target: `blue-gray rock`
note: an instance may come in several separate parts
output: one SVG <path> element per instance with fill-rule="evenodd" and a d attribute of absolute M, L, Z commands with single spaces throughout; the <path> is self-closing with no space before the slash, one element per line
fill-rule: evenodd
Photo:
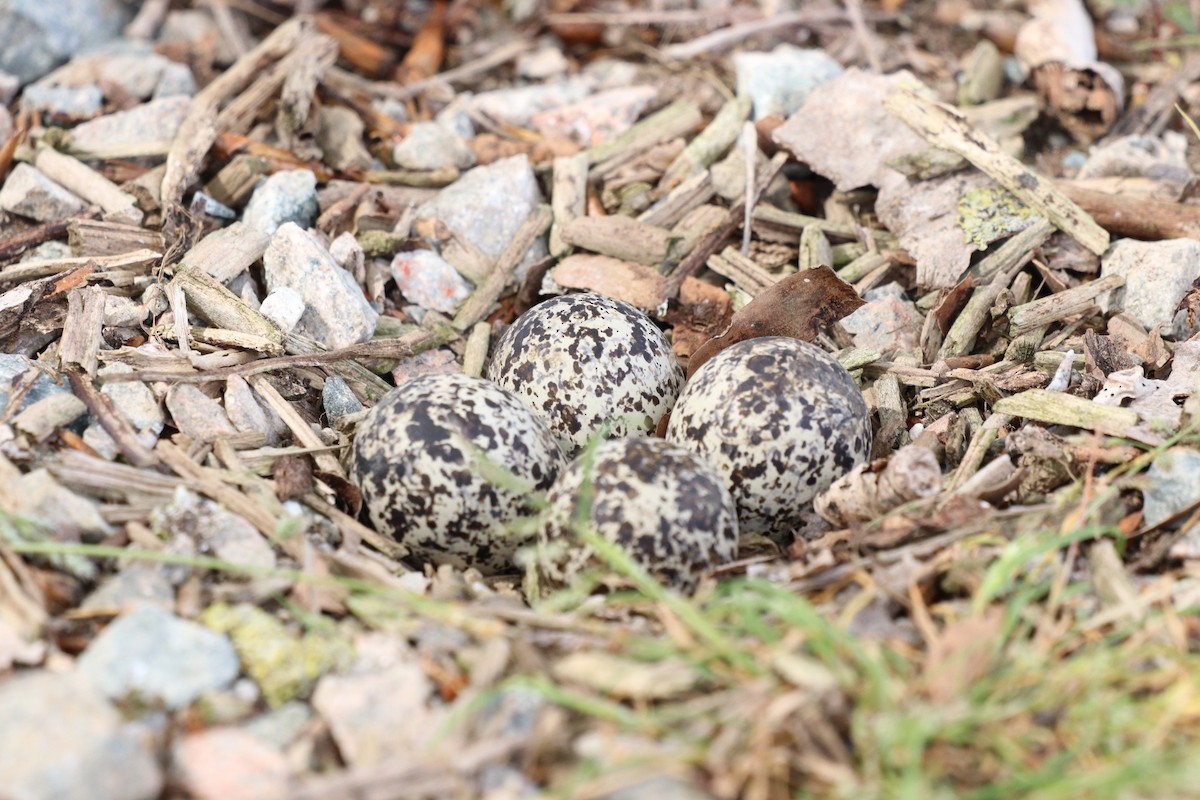
<path fill-rule="evenodd" d="M 14 74 L 24 83 L 37 79 L 74 54 L 116 38 L 130 18 L 131 6 L 116 0 L 0 0 L 0 70 Z"/>
<path fill-rule="evenodd" d="M 1144 516 L 1146 525 L 1153 526 L 1200 500 L 1200 451 L 1188 448 L 1176 447 L 1168 450 L 1157 457 L 1146 474 L 1146 487 L 1143 491 L 1144 501 Z"/>
<path fill-rule="evenodd" d="M 164 779 L 155 757 L 140 737 L 122 723 L 118 712 L 92 683 L 80 674 L 59 674 L 37 671 L 10 677 L 0 683 L 0 794 L 7 798 L 52 798 L 56 800 L 146 800 L 159 796 Z"/>
<path fill-rule="evenodd" d="M 789 45 L 780 45 L 770 52 L 740 52 L 733 55 L 736 74 L 737 94 L 751 97 L 753 105 L 753 118 L 757 120 L 770 115 L 788 116 L 799 109 L 807 99 L 812 90 L 842 73 L 841 65 L 820 49 L 802 49 Z"/>
<path fill-rule="evenodd" d="M 462 139 L 453 131 L 436 122 L 419 122 L 412 125 L 404 139 L 393 147 L 393 161 L 401 168 L 413 170 L 433 170 L 448 167 L 463 169 L 473 166 L 475 162 L 475 156 Z"/>
<path fill-rule="evenodd" d="M 132 693 L 152 702 L 160 702 L 169 709 L 178 709 L 187 705 L 203 692 L 228 685 L 239 673 L 238 655 L 227 637 L 151 605 L 143 605 L 113 621 L 88 647 L 78 661 L 79 672 L 91 679 L 109 698 L 122 698 Z"/>
<path fill-rule="evenodd" d="M 509 244 L 517 230 L 535 206 L 544 200 L 528 158 L 523 154 L 471 169 L 457 181 L 443 189 L 434 199 L 417 208 L 416 217 L 431 217 L 439 219 L 493 259 L 497 258 Z M 532 247 L 516 273 L 516 281 L 523 280 L 530 267 L 549 253 L 543 236 Z"/>
<path fill-rule="evenodd" d="M 172 62 L 164 67 L 154 88 L 152 96 L 155 99 L 176 95 L 193 96 L 197 90 L 195 79 L 191 71 L 185 65 Z"/>
<path fill-rule="evenodd" d="M 80 212 L 87 206 L 85 202 L 29 164 L 20 163 L 11 172 L 0 190 L 0 207 L 9 212 L 41 222 L 47 222 L 71 216 Z"/>
<path fill-rule="evenodd" d="M 10 354 L 0 354 L 0 408 L 7 407 L 9 396 L 13 381 L 31 369 L 37 370 L 41 373 L 30 390 L 25 395 L 17 409 L 18 412 L 52 394 L 69 392 L 65 385 L 57 383 L 46 369 L 41 368 L 25 356 Z"/>
<path fill-rule="evenodd" d="M 322 403 L 330 425 L 336 426 L 337 422 L 348 415 L 362 411 L 364 406 L 356 396 L 342 377 L 334 375 L 325 379 L 322 395 Z"/>
<path fill-rule="evenodd" d="M 368 340 L 373 335 L 379 317 L 351 275 L 339 266 L 326 248 L 311 235 L 292 222 L 285 222 L 276 231 L 263 257 L 264 271 L 268 293 L 285 286 L 295 290 L 303 297 L 306 305 L 304 313 L 295 327 L 296 332 L 314 339 L 331 348 L 340 348 Z"/>
<path fill-rule="evenodd" d="M 1098 298 L 1097 303 L 1106 313 L 1111 305 L 1131 314 L 1148 330 L 1161 324 L 1163 337 L 1172 337 L 1176 331 L 1175 311 L 1179 303 L 1192 287 L 1192 282 L 1200 277 L 1200 243 L 1192 239 L 1172 239 L 1150 242 L 1122 239 L 1113 244 L 1101 261 L 1101 276 L 1117 275 L 1127 279 L 1123 287 Z"/>
<path fill-rule="evenodd" d="M 255 189 L 245 209 L 243 223 L 248 227 L 272 235 L 285 223 L 292 222 L 303 228 L 311 227 L 318 213 L 318 203 L 316 189 L 316 176 L 309 170 L 292 170 L 277 173 L 261 181 Z"/>
<path fill-rule="evenodd" d="M 245 732 L 270 745 L 283 750 L 292 743 L 312 717 L 313 713 L 308 704 L 298 701 L 290 701 L 278 707 L 264 713 L 245 723 L 242 728 Z"/>
<path fill-rule="evenodd" d="M 26 107 L 45 113 L 66 117 L 76 120 L 89 119 L 98 115 L 102 109 L 104 96 L 100 88 L 93 84 L 78 86 L 44 86 L 37 84 L 31 84 L 25 88 L 22 96 Z"/>

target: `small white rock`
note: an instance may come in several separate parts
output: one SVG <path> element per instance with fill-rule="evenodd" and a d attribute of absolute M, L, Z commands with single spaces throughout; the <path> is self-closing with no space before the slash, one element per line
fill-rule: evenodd
<path fill-rule="evenodd" d="M 305 310 L 305 304 L 303 296 L 298 292 L 287 286 L 281 286 L 269 294 L 262 302 L 259 310 L 285 332 L 291 332 L 299 321 Z"/>
<path fill-rule="evenodd" d="M 1096 300 L 1105 313 L 1111 307 L 1117 307 L 1132 315 L 1148 330 L 1160 324 L 1163 337 L 1173 336 L 1175 309 L 1200 274 L 1200 241 L 1189 239 L 1174 239 L 1151 242 L 1123 239 L 1115 243 L 1101 260 L 1101 276 L 1118 275 L 1126 278 L 1125 286 Z"/>

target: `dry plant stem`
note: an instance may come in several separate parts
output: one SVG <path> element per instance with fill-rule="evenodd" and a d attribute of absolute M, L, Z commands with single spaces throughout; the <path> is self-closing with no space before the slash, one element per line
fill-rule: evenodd
<path fill-rule="evenodd" d="M 939 352 L 939 359 L 970 354 L 979 332 L 990 315 L 992 306 L 1019 270 L 1025 266 L 1033 256 L 1033 251 L 1048 239 L 1053 229 L 1047 221 L 1039 220 L 1025 230 L 1012 237 L 980 264 L 980 273 L 996 274 L 987 287 L 977 288 L 948 331 Z"/>
<path fill-rule="evenodd" d="M 144 0 L 135 17 L 125 28 L 124 35 L 131 39 L 150 40 L 154 39 L 157 31 L 164 21 L 170 6 L 170 0 Z"/>
<path fill-rule="evenodd" d="M 750 258 L 743 255 L 737 248 L 727 247 L 721 253 L 712 255 L 706 263 L 708 268 L 732 281 L 742 291 L 752 297 L 778 282 L 779 278 L 760 266 Z"/>
<path fill-rule="evenodd" d="M 688 42 L 661 48 L 660 54 L 663 58 L 682 61 L 706 54 L 715 55 L 731 48 L 748 38 L 769 32 L 783 33 L 792 28 L 809 25 L 826 24 L 845 20 L 845 13 L 838 9 L 825 7 L 780 14 L 728 27 L 697 38 Z"/>
<path fill-rule="evenodd" d="M 97 420 L 114 441 L 122 455 L 136 467 L 148 467 L 159 463 L 159 457 L 141 442 L 136 433 L 124 417 L 116 412 L 109 398 L 95 388 L 89 378 L 67 369 L 66 374 L 74 395 L 84 402 L 92 416 Z"/>
<path fill-rule="evenodd" d="M 499 258 L 488 276 L 464 302 L 453 322 L 453 326 L 460 331 L 464 331 L 484 318 L 498 299 L 534 242 L 549 228 L 553 213 L 547 205 L 539 205 L 531 211 Z"/>
<path fill-rule="evenodd" d="M 190 266 L 184 266 L 177 273 L 171 283 L 181 287 L 193 311 L 202 319 L 218 327 L 258 336 L 282 345 L 284 341 L 284 335 L 272 321 L 245 303 L 222 284 L 205 272 Z"/>
<path fill-rule="evenodd" d="M 198 175 L 203 159 L 221 131 L 216 123 L 217 113 L 221 103 L 255 78 L 267 64 L 290 52 L 301 38 L 311 27 L 311 20 L 293 19 L 279 26 L 257 46 L 196 95 L 167 155 L 167 162 L 161 190 L 161 201 L 164 208 L 181 202 L 185 189 Z"/>
<path fill-rule="evenodd" d="M 558 157 L 554 159 L 551 204 L 553 219 L 549 237 L 549 252 L 556 258 L 561 258 L 569 253 L 571 245 L 563 240 L 563 228 L 573 220 L 584 216 L 586 212 L 587 178 L 588 167 L 586 154 L 580 153 L 574 156 Z"/>
<path fill-rule="evenodd" d="M 878 51 L 878 41 L 867 25 L 863 13 L 862 0 L 843 0 L 846 9 L 846 13 L 859 46 L 869 65 L 872 73 L 877 74 L 883 74 L 883 67 Z"/>
<path fill-rule="evenodd" d="M 850 240 L 857 240 L 860 234 L 859 230 L 854 226 L 836 222 L 823 218 L 783 211 L 771 205 L 757 205 L 754 210 L 753 217 L 754 221 L 773 228 L 777 228 L 798 235 L 807 227 L 816 227 L 828 236 Z M 867 232 L 879 247 L 894 247 L 897 243 L 895 237 L 887 231 L 873 230 Z"/>
<path fill-rule="evenodd" d="M 664 197 L 636 218 L 640 222 L 661 226 L 671 225 L 695 208 L 709 202 L 715 194 L 710 172 L 706 170 L 693 176 L 679 184 Z"/>
<path fill-rule="evenodd" d="M 143 213 L 136 207 L 134 198 L 121 190 L 118 186 L 79 160 L 48 147 L 40 147 L 34 159 L 34 165 L 46 176 L 90 203 L 99 206 L 108 220 L 135 225 L 142 223 Z"/>
<path fill-rule="evenodd" d="M 473 326 L 470 333 L 467 337 L 463 359 L 463 372 L 468 375 L 476 377 L 482 375 L 488 352 L 491 333 L 491 326 L 486 322 L 479 322 Z"/>
<path fill-rule="evenodd" d="M 1200 239 L 1200 207 L 1182 203 L 1174 203 L 1133 196 L 1113 194 L 1079 186 L 1066 180 L 1057 184 L 1064 194 L 1094 217 L 1097 223 L 1113 234 L 1145 240 L 1158 240 L 1174 238 Z"/>
<path fill-rule="evenodd" d="M 147 274 L 151 268 L 159 263 L 162 255 L 149 250 L 141 250 L 117 256 L 95 257 L 72 257 L 56 259 L 33 260 L 12 265 L 0 271 L 0 284 L 17 283 L 52 276 L 60 273 L 91 266 L 97 271 L 128 271 Z"/>
<path fill-rule="evenodd" d="M 1132 409 L 1105 405 L 1067 394 L 1039 389 L 1032 389 L 1001 399 L 993 405 L 998 413 L 1025 418 L 1045 423 L 1068 425 L 1112 436 L 1133 438 L 1142 441 L 1155 438 L 1133 430 L 1139 421 L 1139 413 Z"/>
<path fill-rule="evenodd" d="M 672 189 L 696 173 L 706 169 L 732 146 L 749 114 L 752 104 L 749 96 L 731 99 L 727 102 L 704 130 L 689 142 L 664 173 L 660 183 L 660 189 Z"/>
<path fill-rule="evenodd" d="M 16 257 L 28 249 L 52 240 L 61 238 L 67 231 L 70 224 L 75 220 L 93 218 L 95 213 L 87 216 L 63 219 L 40 225 L 7 238 L 0 240 L 0 262 Z"/>
<path fill-rule="evenodd" d="M 567 245 L 623 260 L 650 266 L 659 266 L 667 256 L 671 235 L 669 231 L 620 215 L 605 216 L 579 216 L 564 225 L 561 233 L 563 242 Z"/>
<path fill-rule="evenodd" d="M 226 283 L 241 274 L 262 257 L 271 238 L 263 232 L 249 227 L 240 222 L 235 222 L 227 228 L 216 231 L 204 237 L 184 255 L 182 262 L 186 267 L 201 271 L 222 284 Z"/>
<path fill-rule="evenodd" d="M 1109 235 L 1091 217 L 1050 182 L 1032 172 L 1017 160 L 1003 152 L 994 140 L 972 127 L 965 119 L 943 105 L 908 90 L 899 90 L 884 100 L 885 108 L 933 145 L 959 154 L 1045 217 L 1057 227 L 1097 255 L 1104 254 L 1109 244 Z"/>
<path fill-rule="evenodd" d="M 710 256 L 716 252 L 741 224 L 745 209 L 745 201 L 740 201 L 727 211 L 725 221 L 713 229 L 700 240 L 695 247 L 670 275 L 659 304 L 661 308 L 676 298 L 684 280 L 695 275 L 707 261 Z M 787 154 L 780 151 L 772 158 L 759 177 L 754 195 L 755 201 L 770 184 L 786 162 Z"/>
<path fill-rule="evenodd" d="M 74 252 L 82 256 L 102 256 L 121 255 L 137 250 L 149 250 L 161 253 L 165 251 L 165 243 L 161 233 L 133 225 L 86 219 L 71 220 L 67 227 L 68 242 Z"/>
<path fill-rule="evenodd" d="M 988 449 L 998 436 L 1000 430 L 1010 425 L 1014 418 L 1007 414 L 994 411 L 973 436 L 953 476 L 946 483 L 944 489 L 947 496 L 963 485 L 980 469 Z"/>
<path fill-rule="evenodd" d="M 1097 298 L 1106 293 L 1124 286 L 1125 280 L 1123 276 L 1110 275 L 1052 295 L 1011 308 L 1008 312 L 1009 321 L 1015 331 L 1021 333 L 1027 330 L 1062 320 L 1088 309 Z"/>
<path fill-rule="evenodd" d="M 279 416 L 291 431 L 297 443 L 304 447 L 316 449 L 324 448 L 325 444 L 293 407 L 263 375 L 256 375 L 248 378 L 248 382 L 258 394 Z M 321 471 L 344 477 L 344 473 L 336 456 L 327 452 L 314 452 L 312 456 L 316 467 Z"/>
<path fill-rule="evenodd" d="M 696 105 L 687 100 L 679 100 L 647 117 L 617 137 L 584 151 L 592 168 L 593 177 L 615 162 L 623 163 L 635 155 L 657 144 L 686 134 L 700 124 L 702 117 Z"/>
<path fill-rule="evenodd" d="M 469 80 L 486 73 L 514 59 L 534 46 L 533 40 L 525 38 L 508 42 L 495 48 L 484 56 L 433 76 L 402 86 L 389 82 L 378 82 L 366 81 L 351 73 L 336 68 L 330 71 L 329 77 L 333 82 L 354 90 L 364 91 L 377 96 L 397 100 L 405 100 L 418 95 L 432 87 Z"/>

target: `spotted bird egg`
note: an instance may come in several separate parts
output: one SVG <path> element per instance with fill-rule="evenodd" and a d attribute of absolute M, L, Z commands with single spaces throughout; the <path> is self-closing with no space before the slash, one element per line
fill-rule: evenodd
<path fill-rule="evenodd" d="M 683 383 L 683 371 L 666 338 L 650 319 L 630 304 L 593 293 L 559 296 L 536 306 L 519 317 L 498 342 L 486 376 L 526 400 L 543 419 L 568 454 L 579 452 L 590 436 L 608 422 L 613 438 L 653 433 L 661 417 L 671 409 Z"/>
<path fill-rule="evenodd" d="M 663 440 L 640 437 L 602 442 L 593 453 L 585 452 L 562 471 L 547 495 L 548 506 L 539 535 L 542 570 L 552 583 L 570 583 L 580 571 L 596 560 L 592 549 L 574 536 L 575 524 L 581 522 L 600 536 L 624 549 L 636 562 L 667 585 L 691 593 L 702 575 L 737 555 L 738 527 L 734 503 L 722 480 L 707 462 L 683 447 Z M 581 517 L 586 502 L 587 516 Z"/>
<path fill-rule="evenodd" d="M 723 477 L 737 505 L 742 532 L 784 535 L 799 523 L 805 506 L 834 480 L 868 459 L 872 436 L 869 412 L 856 382 L 836 360 L 816 346 L 790 338 L 768 337 L 745 340 L 718 353 L 695 372 L 681 393 L 666 431 L 666 439 L 682 444 L 707 459 Z"/>
<path fill-rule="evenodd" d="M 428 374 L 408 380 L 381 399 L 359 426 L 352 452 L 352 477 L 360 487 L 372 526 L 409 548 L 414 555 L 434 563 L 477 568 L 488 574 L 513 569 L 512 557 L 519 543 L 509 530 L 510 523 L 530 513 L 525 501 L 532 491 L 543 491 L 551 485 L 566 459 L 545 425 L 521 399 L 486 380 L 459 374 Z"/>

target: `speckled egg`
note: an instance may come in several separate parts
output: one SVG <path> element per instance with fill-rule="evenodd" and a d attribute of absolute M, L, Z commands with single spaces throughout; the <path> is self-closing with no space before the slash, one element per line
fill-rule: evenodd
<path fill-rule="evenodd" d="M 596 557 L 592 549 L 578 541 L 571 526 L 579 519 L 582 487 L 586 477 L 591 476 L 590 521 L 593 531 L 624 548 L 641 565 L 667 585 L 688 592 L 693 591 L 702 575 L 736 556 L 739 529 L 733 499 L 712 467 L 689 450 L 662 439 L 636 438 L 603 441 L 596 449 L 589 464 L 586 452 L 565 468 L 547 495 L 548 507 L 539 536 L 543 572 L 554 583 L 568 583 Z"/>
<path fill-rule="evenodd" d="M 669 423 L 665 438 L 683 445 L 707 459 L 723 477 L 736 503 L 742 532 L 784 535 L 799 523 L 805 506 L 834 480 L 868 459 L 872 437 L 869 410 L 855 381 L 834 358 L 816 346 L 790 338 L 766 337 L 742 341 L 715 355 L 695 372 L 681 393 Z"/>
<path fill-rule="evenodd" d="M 355 437 L 351 466 L 352 478 L 359 485 L 370 521 L 376 529 L 405 545 L 416 556 L 434 563 L 477 568 L 486 573 L 514 570 L 512 557 L 519 544 L 507 528 L 514 520 L 532 512 L 525 506 L 528 493 L 548 489 L 566 460 L 544 424 L 523 401 L 488 381 L 459 374 L 428 374 L 408 380 L 384 397 L 365 418 Z"/>
<path fill-rule="evenodd" d="M 661 417 L 671 409 L 683 383 L 683 371 L 668 341 L 650 319 L 633 306 L 595 293 L 561 296 L 537 305 L 518 318 L 500 339 L 486 373 L 488 378 L 525 399 L 540 415 L 568 454 L 577 453 L 606 422 L 611 424 L 610 434 L 615 438 L 653 433 Z"/>

